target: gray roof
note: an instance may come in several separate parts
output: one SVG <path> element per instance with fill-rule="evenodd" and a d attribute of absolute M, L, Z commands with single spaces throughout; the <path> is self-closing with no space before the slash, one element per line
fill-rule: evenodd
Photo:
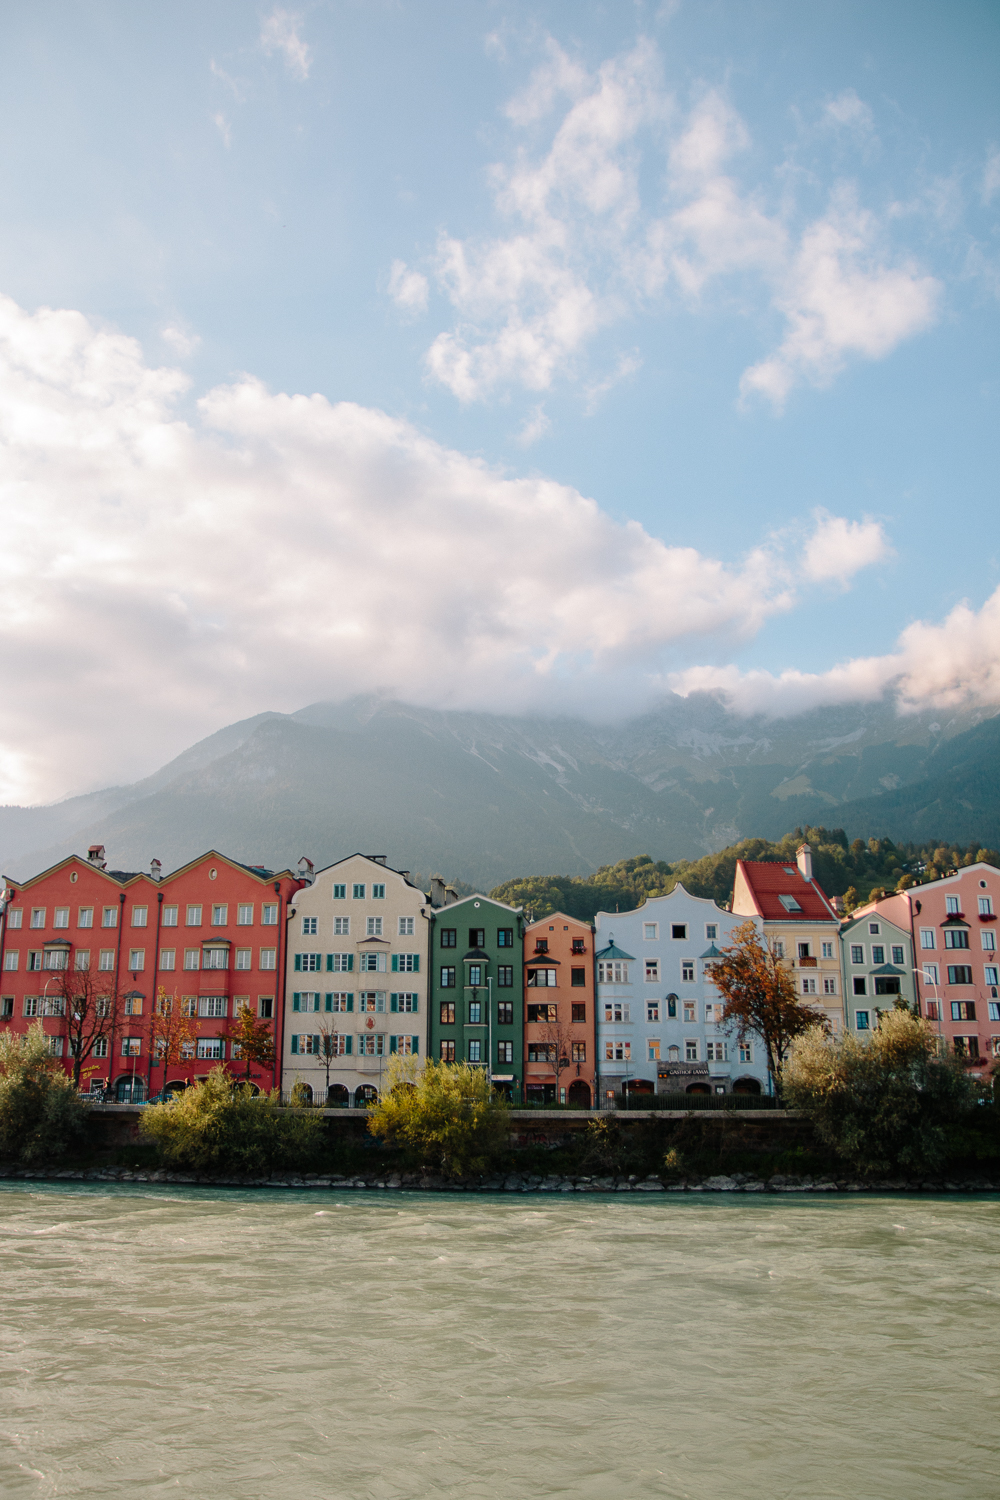
<path fill-rule="evenodd" d="M 635 956 L 628 953 L 616 946 L 612 937 L 611 941 L 608 947 L 599 951 L 595 956 L 597 959 L 606 959 L 634 961 Z"/>

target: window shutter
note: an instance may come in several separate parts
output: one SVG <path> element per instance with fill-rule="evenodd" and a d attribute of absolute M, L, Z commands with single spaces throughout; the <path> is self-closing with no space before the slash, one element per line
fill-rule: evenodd
<path fill-rule="evenodd" d="M 385 1013 L 385 998 L 384 993 L 376 992 L 376 1012 Z"/>
<path fill-rule="evenodd" d="M 398 993 L 392 993 L 390 997 L 390 1009 L 393 1014 L 398 1012 Z"/>
<path fill-rule="evenodd" d="M 390 1054 L 393 1054 L 397 1052 L 397 1036 L 391 1035 L 389 1039 L 390 1043 Z"/>
<path fill-rule="evenodd" d="M 302 968 L 302 956 L 299 952 L 294 955 L 294 968 L 295 972 L 301 972 Z"/>
<path fill-rule="evenodd" d="M 299 1038 L 297 1034 L 292 1034 L 291 1039 L 291 1051 L 292 1055 L 297 1055 L 299 1050 L 298 1046 Z M 296 1001 L 298 998 L 296 995 Z"/>
<path fill-rule="evenodd" d="M 350 952 L 347 956 L 347 971 L 352 973 L 354 966 L 354 954 Z"/>
<path fill-rule="evenodd" d="M 412 1013 L 416 1014 L 419 1010 L 419 996 L 414 995 L 411 1002 Z"/>
<path fill-rule="evenodd" d="M 313 1035 L 312 1040 L 312 1049 L 313 1055 L 318 1055 L 320 1051 L 320 1039 L 319 1035 Z"/>
<path fill-rule="evenodd" d="M 353 1013 L 354 1009 L 354 997 L 353 993 L 348 993 L 346 1000 L 346 1004 L 347 1012 Z M 351 1041 L 349 1037 L 347 1041 Z"/>
<path fill-rule="evenodd" d="M 417 973 L 420 971 L 420 955 L 418 953 L 411 956 L 412 960 L 412 972 Z"/>
<path fill-rule="evenodd" d="M 301 1005 L 301 996 L 299 992 L 293 992 L 293 1012 L 300 1013 Z M 299 958 L 297 954 L 295 958 Z"/>
<path fill-rule="evenodd" d="M 350 1034 L 345 1037 L 345 1054 L 349 1056 L 352 1055 L 353 1047 L 353 1038 Z M 348 1008 L 354 1008 L 351 1004 Z"/>
<path fill-rule="evenodd" d="M 413 1055 L 417 1055 L 419 1051 L 419 1039 L 416 1035 L 411 1038 L 411 1046 Z"/>
<path fill-rule="evenodd" d="M 399 971 L 399 954 L 392 954 L 391 971 L 395 973 Z"/>
<path fill-rule="evenodd" d="M 333 1009 L 333 997 L 332 993 L 327 993 L 325 996 L 325 1010 L 327 1013 L 331 1013 Z"/>
<path fill-rule="evenodd" d="M 331 952 L 326 955 L 326 972 L 333 972 L 334 968 L 334 956 Z"/>

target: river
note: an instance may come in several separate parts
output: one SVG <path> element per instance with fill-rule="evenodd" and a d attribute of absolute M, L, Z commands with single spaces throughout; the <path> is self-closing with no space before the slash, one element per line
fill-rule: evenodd
<path fill-rule="evenodd" d="M 255 1191 L 10 1183 L 0 1186 L 3 1304 L 0 1494 L 11 1497 L 189 1496 L 202 1500 L 528 1500 L 532 1497 L 669 1497 L 673 1500 L 986 1500 L 1000 1492 L 1000 1201 L 994 1198 L 747 1196 L 517 1196 Z"/>

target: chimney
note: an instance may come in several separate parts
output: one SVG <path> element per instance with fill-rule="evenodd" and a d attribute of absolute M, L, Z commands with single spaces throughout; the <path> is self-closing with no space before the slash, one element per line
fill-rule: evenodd
<path fill-rule="evenodd" d="M 797 850 L 797 862 L 798 868 L 804 879 L 810 882 L 813 878 L 812 857 L 810 845 L 804 842 Z"/>
<path fill-rule="evenodd" d="M 308 857 L 302 856 L 298 862 L 298 875 L 300 879 L 310 886 L 313 883 L 314 875 L 314 864 Z"/>
<path fill-rule="evenodd" d="M 87 861 L 95 867 L 102 870 L 106 868 L 105 849 L 103 845 L 96 844 L 88 847 Z"/>
<path fill-rule="evenodd" d="M 432 908 L 442 908 L 454 903 L 458 898 L 454 888 L 445 884 L 441 875 L 433 875 L 431 879 L 429 897 Z"/>
<path fill-rule="evenodd" d="M 150 872 L 151 878 L 155 881 L 160 881 L 162 868 L 161 863 L 158 859 L 154 858 L 150 864 Z"/>
<path fill-rule="evenodd" d="M 384 866 L 387 864 L 387 855 L 383 854 L 370 854 L 364 857 L 377 864 Z"/>

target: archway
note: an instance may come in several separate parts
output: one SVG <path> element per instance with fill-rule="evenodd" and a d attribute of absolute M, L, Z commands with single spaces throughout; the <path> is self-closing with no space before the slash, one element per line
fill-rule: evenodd
<path fill-rule="evenodd" d="M 355 1107 L 360 1108 L 364 1108 L 378 1099 L 378 1091 L 376 1087 L 372 1085 L 362 1085 L 356 1090 L 355 1097 Z"/>
<path fill-rule="evenodd" d="M 567 1101 L 570 1106 L 588 1110 L 591 1106 L 591 1091 L 589 1085 L 581 1080 L 576 1080 L 569 1085 L 567 1093 Z"/>
<path fill-rule="evenodd" d="M 761 1095 L 762 1091 L 760 1082 L 756 1079 L 751 1077 L 745 1077 L 737 1079 L 733 1084 L 732 1092 L 736 1094 L 751 1095 Z"/>
<path fill-rule="evenodd" d="M 134 1077 L 130 1074 L 119 1077 L 115 1089 L 115 1098 L 117 1103 L 127 1103 L 140 1104 L 146 1102 L 146 1089 L 145 1080 L 138 1075 Z"/>
<path fill-rule="evenodd" d="M 328 1087 L 327 1100 L 327 1106 L 333 1108 L 347 1108 L 350 1103 L 350 1096 L 348 1088 L 341 1084 L 333 1084 Z"/>
<path fill-rule="evenodd" d="M 711 1089 L 709 1085 L 704 1083 L 693 1083 L 688 1085 L 685 1092 L 690 1095 L 711 1095 Z"/>
<path fill-rule="evenodd" d="M 651 1081 L 639 1078 L 627 1080 L 626 1087 L 626 1091 L 629 1096 L 636 1095 L 650 1095 L 654 1093 L 654 1086 Z"/>

